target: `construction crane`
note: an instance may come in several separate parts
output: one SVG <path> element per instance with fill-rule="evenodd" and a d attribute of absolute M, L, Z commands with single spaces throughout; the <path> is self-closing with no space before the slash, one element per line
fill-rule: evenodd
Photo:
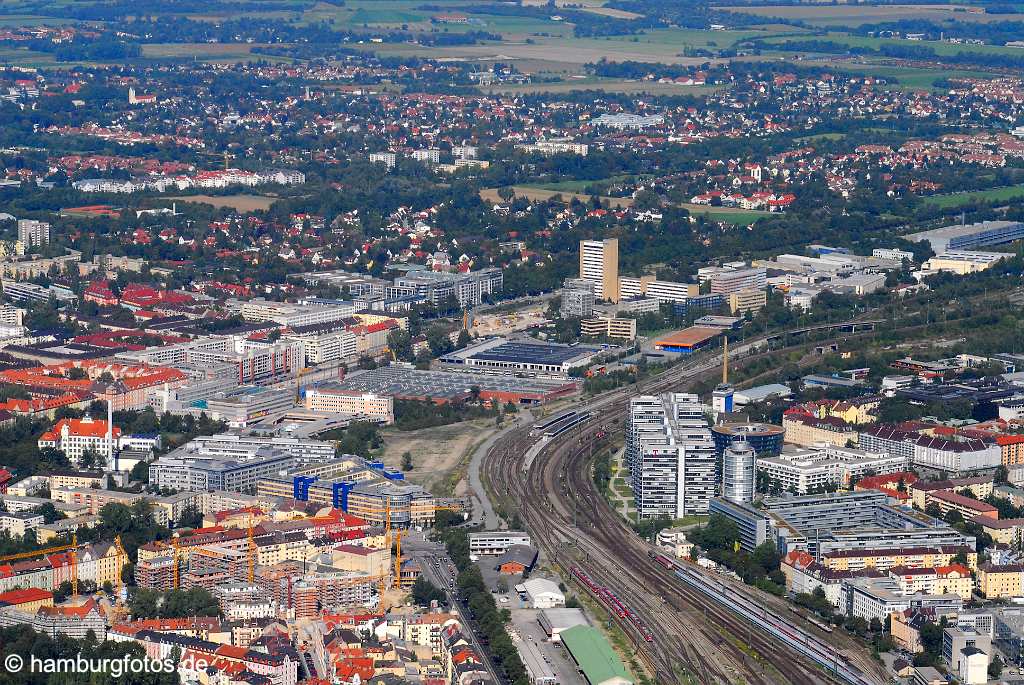
<path fill-rule="evenodd" d="M 230 168 L 229 164 L 231 159 L 235 158 L 235 155 L 225 150 L 225 151 L 221 153 L 209 152 L 203 152 L 197 153 L 203 156 L 223 158 L 224 166 L 224 170 L 226 171 Z"/>
<path fill-rule="evenodd" d="M 173 575 L 172 580 L 172 588 L 176 590 L 179 588 L 180 579 L 179 562 L 179 555 L 178 536 L 175 535 L 172 539 L 171 543 L 172 551 L 172 571 Z"/>
<path fill-rule="evenodd" d="M 256 545 L 254 539 L 254 530 L 252 513 L 249 511 L 248 518 L 247 543 L 248 571 L 248 579 L 249 583 L 253 583 L 255 579 L 255 570 L 257 555 Z"/>
<path fill-rule="evenodd" d="M 77 559 L 77 535 L 73 533 L 71 543 L 69 544 L 55 546 L 33 551 L 0 556 L 0 563 L 15 561 L 64 552 L 70 552 L 71 566 L 71 580 L 73 595 L 77 596 L 78 592 Z"/>

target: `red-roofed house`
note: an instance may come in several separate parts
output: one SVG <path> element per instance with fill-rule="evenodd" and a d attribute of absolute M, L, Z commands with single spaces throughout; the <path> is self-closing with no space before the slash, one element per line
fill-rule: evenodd
<path fill-rule="evenodd" d="M 86 451 L 99 456 L 109 463 L 121 437 L 121 430 L 116 426 L 109 427 L 107 420 L 95 420 L 87 416 L 82 419 L 62 419 L 50 430 L 42 434 L 38 441 L 39 449 L 54 449 L 62 451 L 69 459 L 79 462 Z"/>

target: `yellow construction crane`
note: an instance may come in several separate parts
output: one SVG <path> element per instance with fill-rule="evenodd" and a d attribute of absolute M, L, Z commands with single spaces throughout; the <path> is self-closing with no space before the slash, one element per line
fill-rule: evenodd
<path fill-rule="evenodd" d="M 230 168 L 229 163 L 231 159 L 235 158 L 235 155 L 225 150 L 225 151 L 221 153 L 213 152 L 203 152 L 197 153 L 203 156 L 223 158 L 224 168 L 225 171 Z"/>
<path fill-rule="evenodd" d="M 20 560 L 64 552 L 70 552 L 73 595 L 77 596 L 78 592 L 77 561 L 77 535 L 73 534 L 71 544 L 54 546 L 33 551 L 0 556 L 0 563 Z"/>
<path fill-rule="evenodd" d="M 401 574 L 401 542 L 404 531 L 400 530 L 396 532 L 396 543 L 395 566 L 394 572 L 395 586 L 400 588 L 402 587 Z"/>
<path fill-rule="evenodd" d="M 116 548 L 123 559 L 126 562 L 128 558 L 126 551 L 123 546 L 120 535 L 116 535 L 114 541 Z M 122 564 L 121 572 L 118 573 L 117 580 L 117 588 L 118 598 L 122 595 L 124 589 L 123 572 L 124 564 Z"/>

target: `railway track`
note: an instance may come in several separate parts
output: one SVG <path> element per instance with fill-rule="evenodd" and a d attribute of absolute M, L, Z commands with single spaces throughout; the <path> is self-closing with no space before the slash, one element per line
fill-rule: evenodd
<path fill-rule="evenodd" d="M 529 465 L 523 463 L 524 455 L 536 441 L 528 428 L 515 429 L 495 444 L 485 458 L 485 468 L 499 495 L 514 504 L 547 557 L 566 569 L 578 563 L 641 616 L 656 638 L 650 643 L 626 620 L 619 624 L 636 646 L 640 659 L 660 683 L 733 683 L 740 679 L 756 685 L 776 685 L 787 682 L 796 685 L 838 682 L 833 676 L 695 589 L 680 583 L 674 572 L 654 563 L 648 555 L 649 547 L 630 530 L 595 487 L 591 474 L 591 459 L 600 433 L 619 429 L 631 396 L 676 390 L 721 366 L 717 359 L 703 356 L 638 384 L 611 391 L 578 409 L 592 412 L 590 421 L 549 439 Z M 735 349 L 737 357 L 758 355 L 758 340 Z"/>

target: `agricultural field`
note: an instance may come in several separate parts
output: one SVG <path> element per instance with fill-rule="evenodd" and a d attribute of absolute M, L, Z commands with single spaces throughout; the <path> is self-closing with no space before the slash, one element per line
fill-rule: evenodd
<path fill-rule="evenodd" d="M 977 78 L 982 79 L 996 77 L 993 73 L 980 71 L 929 69 L 910 67 L 897 67 L 885 65 L 878 65 L 865 62 L 863 63 L 844 63 L 839 67 L 844 71 L 885 79 L 890 86 L 896 89 L 919 91 L 936 91 L 942 89 L 934 84 L 940 79 L 958 78 Z"/>
<path fill-rule="evenodd" d="M 595 90 L 610 93 L 660 95 L 688 95 L 701 96 L 716 92 L 726 86 L 687 86 L 679 84 L 629 79 L 607 79 L 587 76 L 580 78 L 571 77 L 567 80 L 548 83 L 539 82 L 535 83 L 500 85 L 481 88 L 484 92 L 495 94 L 527 94 L 550 93 L 554 94 L 578 91 Z"/>
<path fill-rule="evenodd" d="M 146 58 L 158 59 L 162 58 L 199 59 L 212 62 L 223 61 L 244 61 L 258 59 L 272 61 L 278 61 L 285 59 L 264 55 L 252 55 L 253 48 L 265 47 L 269 44 L 211 43 L 156 43 L 142 45 L 142 56 Z M 276 47 L 281 47 L 287 44 L 280 44 Z"/>
<path fill-rule="evenodd" d="M 960 53 L 973 53 L 991 55 L 1020 56 L 1022 51 L 1018 48 L 995 45 L 977 45 L 957 44 L 935 41 L 913 41 L 889 38 L 877 38 L 865 36 L 857 36 L 839 32 L 829 32 L 822 34 L 813 35 L 813 40 L 828 41 L 843 45 L 849 48 L 859 47 L 877 49 L 885 45 L 906 46 L 918 46 L 932 48 L 937 55 L 944 56 L 951 56 Z M 793 37 L 771 36 L 763 39 L 767 44 L 784 43 Z"/>
<path fill-rule="evenodd" d="M 772 5 L 724 7 L 725 10 L 751 15 L 789 20 L 799 20 L 811 26 L 826 28 L 832 26 L 855 26 L 911 19 L 923 19 L 936 21 L 951 20 L 968 22 L 1019 21 L 1024 14 L 986 14 L 982 8 L 957 5 L 821 5 Z"/>
<path fill-rule="evenodd" d="M 1005 186 L 979 191 L 975 191 L 929 196 L 922 199 L 925 204 L 936 206 L 942 209 L 952 208 L 978 201 L 989 202 L 999 202 L 1024 199 L 1024 184 L 1014 186 Z"/>

